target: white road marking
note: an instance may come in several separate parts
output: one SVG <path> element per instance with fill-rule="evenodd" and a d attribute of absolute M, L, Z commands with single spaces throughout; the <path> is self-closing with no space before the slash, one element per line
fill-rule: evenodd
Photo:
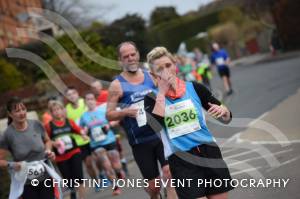
<path fill-rule="evenodd" d="M 300 140 L 290 140 L 288 141 L 248 141 L 252 144 L 257 145 L 276 145 L 291 144 L 295 144 L 300 143 Z M 239 138 L 238 138 L 240 142 L 244 141 L 243 139 Z M 245 141 L 249 142 L 246 140 L 245 140 Z"/>
<path fill-rule="evenodd" d="M 225 156 L 224 158 L 225 160 L 231 158 L 232 160 L 233 157 L 237 157 L 248 154 L 255 152 L 256 151 L 246 151 L 241 153 L 240 153 L 229 156 Z"/>
<path fill-rule="evenodd" d="M 298 156 L 296 157 L 291 159 L 284 162 L 279 165 L 281 166 L 274 167 L 267 170 L 267 172 L 269 172 L 275 169 L 277 169 L 283 166 L 291 163 L 298 160 L 299 158 L 300 160 L 300 156 Z"/>
<path fill-rule="evenodd" d="M 221 150 L 222 152 L 222 154 L 228 153 L 234 151 L 238 149 L 236 148 L 231 148 L 233 149 Z"/>
<path fill-rule="evenodd" d="M 252 171 L 253 171 L 257 170 L 263 167 L 261 166 L 253 168 L 243 170 L 230 173 L 231 175 L 232 176 L 233 176 L 245 173 Z"/>
<path fill-rule="evenodd" d="M 269 114 L 269 111 L 266 112 L 262 114 L 262 115 L 255 119 L 251 122 L 248 124 L 248 128 L 249 127 L 253 126 L 256 122 L 262 120 L 262 118 L 263 118 Z"/>
<path fill-rule="evenodd" d="M 292 151 L 294 150 L 292 149 L 286 149 L 288 150 L 284 150 L 270 154 L 268 154 L 263 156 L 251 158 L 246 159 L 239 162 L 235 162 L 227 165 L 230 166 L 228 167 L 239 164 L 246 162 L 249 162 L 253 160 L 256 160 L 268 157 L 277 155 L 285 153 Z"/>

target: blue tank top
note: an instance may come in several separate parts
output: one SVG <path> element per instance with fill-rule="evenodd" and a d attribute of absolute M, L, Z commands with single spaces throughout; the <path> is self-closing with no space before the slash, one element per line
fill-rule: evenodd
<path fill-rule="evenodd" d="M 91 141 L 90 142 L 90 146 L 93 150 L 95 148 L 104 146 L 115 142 L 116 138 L 114 132 L 110 129 L 104 137 L 103 133 L 104 133 L 102 129 L 103 126 L 109 124 L 105 116 L 106 110 L 106 104 L 103 104 L 98 107 L 97 107 L 96 111 L 91 112 L 89 111 L 85 112 L 82 116 L 80 120 L 80 126 L 82 127 L 86 127 L 90 128 L 88 133 L 90 137 Z"/>
<path fill-rule="evenodd" d="M 202 107 L 201 101 L 196 92 L 192 83 L 190 82 L 186 82 L 186 91 L 184 96 L 178 99 L 172 100 L 166 97 L 166 106 L 167 106 L 188 100 L 192 103 L 194 107 L 197 114 L 199 125 L 202 128 L 193 132 L 176 137 L 171 139 L 170 136 L 169 131 L 165 128 L 164 136 L 162 136 L 162 140 L 164 144 L 165 154 L 167 157 L 177 151 L 187 151 L 199 145 L 206 143 L 210 143 L 215 141 L 206 124 L 205 117 Z M 177 116 L 175 123 L 180 120 Z M 183 119 L 185 118 L 180 118 Z"/>
<path fill-rule="evenodd" d="M 143 101 L 145 96 L 155 90 L 156 88 L 148 72 L 144 72 L 144 79 L 143 83 L 139 84 L 132 84 L 128 82 L 125 78 L 120 75 L 115 78 L 119 80 L 121 85 L 123 93 L 122 99 L 120 97 L 119 103 L 121 108 L 125 108 L 130 106 L 135 103 Z M 159 139 L 159 136 L 153 131 L 151 127 L 147 124 L 143 126 L 139 127 L 136 119 L 131 117 L 125 117 L 121 122 L 121 123 L 125 130 L 127 134 L 128 140 L 130 145 L 140 144 Z"/>

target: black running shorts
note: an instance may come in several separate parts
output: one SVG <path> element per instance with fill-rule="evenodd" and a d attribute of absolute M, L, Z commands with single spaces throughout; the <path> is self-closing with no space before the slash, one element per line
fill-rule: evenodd
<path fill-rule="evenodd" d="M 230 183 L 225 183 L 224 179 L 228 182 L 231 178 L 228 168 L 225 162 L 222 157 L 219 147 L 215 143 L 205 144 L 195 147 L 189 151 L 172 154 L 168 159 L 169 164 L 171 173 L 173 178 L 179 181 L 183 181 L 187 179 L 192 179 L 190 185 L 191 186 L 179 186 L 175 188 L 179 198 L 184 199 L 198 198 L 206 196 L 211 195 L 227 192 L 233 189 Z M 214 187 L 214 183 L 208 183 L 211 182 L 215 182 L 218 184 Z M 220 180 L 223 180 L 222 186 L 220 186 Z M 205 186 L 204 182 L 208 182 Z"/>
<path fill-rule="evenodd" d="M 164 152 L 163 145 L 162 141 L 159 139 L 145 143 L 134 145 L 133 144 L 132 149 L 133 155 L 138 166 L 144 179 L 146 179 L 151 180 L 156 178 L 160 175 L 159 171 L 158 162 L 160 162 L 161 167 L 162 167 L 168 164 L 164 156 Z"/>

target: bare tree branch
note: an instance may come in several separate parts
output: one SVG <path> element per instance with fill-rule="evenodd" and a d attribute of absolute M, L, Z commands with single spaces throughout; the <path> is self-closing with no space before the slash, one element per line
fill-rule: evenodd
<path fill-rule="evenodd" d="M 89 4 L 83 1 L 77 0 L 43 0 L 43 4 L 45 9 L 48 9 L 55 12 L 59 14 L 65 18 L 69 21 L 75 26 L 80 27 L 89 25 L 92 22 L 96 20 L 102 19 L 104 15 L 111 11 L 114 7 L 113 5 L 105 6 L 98 4 Z"/>

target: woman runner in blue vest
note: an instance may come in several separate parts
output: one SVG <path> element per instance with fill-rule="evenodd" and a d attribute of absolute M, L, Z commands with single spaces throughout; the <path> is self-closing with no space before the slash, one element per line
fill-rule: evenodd
<path fill-rule="evenodd" d="M 157 132 L 162 132 L 161 135 L 164 146 L 165 154 L 168 160 L 172 176 L 176 180 L 181 182 L 187 179 L 191 179 L 190 184 L 183 186 L 176 186 L 176 191 L 180 199 L 200 198 L 205 197 L 209 199 L 224 199 L 228 198 L 227 192 L 234 188 L 229 184 L 222 183 L 222 186 L 206 186 L 200 183 L 206 180 L 232 180 L 226 164 L 222 158 L 221 152 L 214 139 L 205 122 L 204 109 L 213 117 L 221 122 L 226 124 L 230 122 L 232 117 L 231 112 L 216 99 L 212 95 L 204 86 L 198 83 L 185 82 L 176 76 L 176 69 L 175 60 L 165 47 L 155 47 L 147 56 L 153 75 L 156 79 L 158 90 L 147 95 L 144 102 L 145 110 L 147 113 L 147 123 Z"/>

